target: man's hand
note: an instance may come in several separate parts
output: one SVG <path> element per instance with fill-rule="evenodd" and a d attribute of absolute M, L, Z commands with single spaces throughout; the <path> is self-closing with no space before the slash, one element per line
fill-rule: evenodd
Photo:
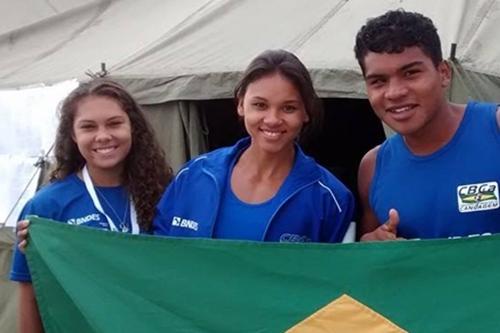
<path fill-rule="evenodd" d="M 365 234 L 361 237 L 360 241 L 379 241 L 390 240 L 403 239 L 397 237 L 397 228 L 399 224 L 399 215 L 396 209 L 389 209 L 389 219 L 383 224 L 373 231 Z"/>

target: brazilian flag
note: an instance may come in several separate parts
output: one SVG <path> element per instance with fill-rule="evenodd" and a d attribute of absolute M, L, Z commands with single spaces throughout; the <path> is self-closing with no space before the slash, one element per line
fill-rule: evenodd
<path fill-rule="evenodd" d="M 344 244 L 289 244 L 199 239 L 182 239 L 115 233 L 32 218 L 27 255 L 39 306 L 46 332 L 267 332 L 344 332 L 349 333 L 432 332 L 500 332 L 500 235 L 448 240 L 404 241 Z"/>

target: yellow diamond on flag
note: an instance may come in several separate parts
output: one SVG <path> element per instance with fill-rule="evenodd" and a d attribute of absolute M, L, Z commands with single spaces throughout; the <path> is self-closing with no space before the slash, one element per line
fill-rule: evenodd
<path fill-rule="evenodd" d="M 407 332 L 388 320 L 388 319 L 347 295 L 342 295 L 304 320 L 288 330 L 287 333 L 342 333 L 346 332 L 353 333 L 407 333 Z"/>

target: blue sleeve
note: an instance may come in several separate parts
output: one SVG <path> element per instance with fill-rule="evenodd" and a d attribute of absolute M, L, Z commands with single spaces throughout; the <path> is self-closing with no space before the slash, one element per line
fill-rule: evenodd
<path fill-rule="evenodd" d="M 351 222 L 354 222 L 353 219 L 355 207 L 355 200 L 353 195 L 350 191 L 346 189 L 346 191 L 343 196 L 339 204 L 342 210 L 336 216 L 336 224 L 338 225 L 337 232 L 333 233 L 330 238 L 329 242 L 342 242 L 349 227 Z"/>
<path fill-rule="evenodd" d="M 174 217 L 174 208 L 179 205 L 181 199 L 178 194 L 178 190 L 182 185 L 190 166 L 194 160 L 190 160 L 179 171 L 174 179 L 166 189 L 157 205 L 154 219 L 153 220 L 153 235 L 167 236 L 170 235 L 170 229 L 172 221 Z"/>
<path fill-rule="evenodd" d="M 20 282 L 31 282 L 31 276 L 26 259 L 25 255 L 18 249 L 17 245 L 17 241 L 16 241 L 14 253 L 13 252 L 12 264 L 10 274 L 10 280 Z M 31 199 L 25 206 L 22 211 L 18 220 L 24 219 L 27 215 L 34 214 Z"/>
<path fill-rule="evenodd" d="M 355 200 L 353 195 L 338 179 L 334 178 L 327 182 L 332 192 L 326 196 L 329 199 L 324 201 L 324 215 L 327 220 L 324 226 L 322 234 L 323 234 L 322 238 L 324 242 L 335 243 L 342 242 L 351 222 L 353 218 L 355 206 Z"/>
<path fill-rule="evenodd" d="M 17 242 L 13 256 L 11 269 L 10 274 L 10 280 L 20 282 L 31 282 L 31 275 L 27 263 L 25 255 L 17 248 Z"/>
<path fill-rule="evenodd" d="M 167 188 L 163 194 L 158 204 L 157 204 L 155 216 L 153 220 L 153 234 L 165 236 L 169 235 L 170 228 L 173 215 L 173 209 L 175 197 L 175 186 L 176 180 L 174 180 Z"/>

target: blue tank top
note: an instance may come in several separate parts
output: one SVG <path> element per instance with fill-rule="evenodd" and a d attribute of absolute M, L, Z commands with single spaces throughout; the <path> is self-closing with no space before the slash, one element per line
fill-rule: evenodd
<path fill-rule="evenodd" d="M 378 151 L 375 170 L 370 190 L 370 204 L 380 223 L 384 223 L 388 218 L 388 209 L 393 208 L 398 210 L 400 217 L 398 236 L 406 238 L 450 238 L 495 233 L 500 232 L 500 208 L 499 199 L 500 169 L 500 131 L 496 119 L 496 104 L 470 102 L 466 107 L 463 119 L 453 138 L 444 147 L 427 156 L 417 156 L 411 153 L 400 134 L 386 140 Z"/>

